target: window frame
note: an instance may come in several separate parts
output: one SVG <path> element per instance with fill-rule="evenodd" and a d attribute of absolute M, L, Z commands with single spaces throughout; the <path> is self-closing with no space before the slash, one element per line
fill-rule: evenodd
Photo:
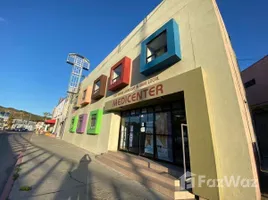
<path fill-rule="evenodd" d="M 108 86 L 108 90 L 112 91 L 116 91 L 121 89 L 128 85 L 129 85 L 130 79 L 130 75 L 131 59 L 126 56 L 123 58 L 114 65 L 111 67 L 110 72 L 109 82 Z M 119 67 L 121 67 L 121 72 L 119 77 L 113 78 L 114 76 L 115 70 Z"/>
<path fill-rule="evenodd" d="M 102 75 L 95 80 L 93 86 L 92 90 L 92 94 L 91 98 L 96 100 L 100 99 L 105 96 L 106 89 L 107 83 L 107 76 L 106 76 L 102 74 Z M 96 85 L 97 84 L 98 84 L 99 82 L 99 88 L 96 90 L 95 91 Z"/>
<path fill-rule="evenodd" d="M 249 88 L 255 85 L 256 85 L 256 79 L 254 78 L 244 83 L 244 85 L 245 89 Z"/>
<path fill-rule="evenodd" d="M 83 92 L 82 96 L 82 100 L 85 100 L 86 98 L 87 93 L 87 89 L 86 88 Z"/>
<path fill-rule="evenodd" d="M 148 76 L 156 72 L 167 68 L 173 65 L 181 60 L 180 39 L 179 31 L 179 27 L 175 20 L 171 19 L 165 24 L 147 38 L 143 41 L 141 43 L 140 65 L 140 73 L 146 76 Z M 156 38 L 163 32 L 166 31 L 167 47 L 167 51 L 149 62 L 147 62 L 147 44 L 148 44 Z"/>
<path fill-rule="evenodd" d="M 112 84 L 116 84 L 116 82 L 121 80 L 123 67 L 122 68 L 122 64 L 120 64 L 112 70 L 111 83 Z M 115 70 L 119 68 L 120 67 L 121 68 L 120 72 L 120 76 L 119 74 L 116 78 L 114 78 L 114 74 L 116 74 L 115 71 Z"/>
<path fill-rule="evenodd" d="M 82 91 L 81 89 L 82 92 L 80 92 L 79 97 L 80 98 L 79 101 L 80 99 L 79 104 L 82 106 L 84 106 L 90 103 L 91 103 L 92 90 L 92 86 L 88 85 L 90 86 L 85 87 Z"/>
<path fill-rule="evenodd" d="M 102 109 L 96 109 L 98 110 L 91 111 L 89 115 L 90 116 L 88 122 L 87 134 L 98 135 L 100 134 L 101 125 L 102 121 L 103 111 Z M 93 128 L 91 125 L 92 121 L 92 117 L 95 117 L 95 125 Z"/>
<path fill-rule="evenodd" d="M 78 116 L 73 116 L 71 119 L 71 123 L 70 127 L 69 132 L 74 133 L 76 131 L 78 123 Z"/>
<path fill-rule="evenodd" d="M 87 118 L 87 114 L 83 114 L 79 115 L 78 119 L 78 123 L 76 131 L 78 133 L 84 133 L 86 126 Z"/>
<path fill-rule="evenodd" d="M 93 93 L 95 94 L 96 93 L 100 90 L 101 82 L 99 79 L 96 83 L 94 83 Z M 98 86 L 98 89 L 96 89 L 96 86 Z M 98 84 L 99 82 L 99 86 Z"/>
<path fill-rule="evenodd" d="M 150 63 L 151 62 L 157 58 L 161 56 L 167 52 L 168 52 L 167 34 L 167 30 L 165 29 L 154 38 L 146 44 L 146 63 Z M 161 37 L 162 34 L 165 34 L 166 40 L 165 45 L 163 45 L 152 53 L 149 57 L 148 55 L 148 51 L 149 47 L 148 46 L 158 39 L 160 37 Z M 163 54 L 162 52 L 162 54 L 158 56 L 156 55 L 157 53 L 158 52 L 162 50 L 163 49 L 165 50 Z M 156 56 L 150 61 L 147 60 L 152 57 L 154 57 L 152 56 Z"/>
<path fill-rule="evenodd" d="M 90 129 L 95 129 L 96 125 L 97 118 L 97 114 L 92 114 L 91 116 Z M 92 125 L 92 123 L 93 121 L 94 123 L 94 125 Z M 93 120 L 94 118 L 94 121 Z"/>

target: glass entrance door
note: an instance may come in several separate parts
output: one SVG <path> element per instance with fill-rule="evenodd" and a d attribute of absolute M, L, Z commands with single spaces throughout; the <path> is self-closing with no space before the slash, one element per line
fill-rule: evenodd
<path fill-rule="evenodd" d="M 172 134 L 171 114 L 171 112 L 169 111 L 163 111 L 155 113 L 155 123 L 156 143 L 156 158 L 160 160 L 164 160 L 166 161 L 173 162 L 173 153 Z"/>
<path fill-rule="evenodd" d="M 139 154 L 139 138 L 141 125 L 140 122 L 140 117 L 139 112 L 137 109 L 135 113 L 135 111 L 131 111 L 129 119 L 129 137 L 128 142 L 129 152 L 137 154 Z"/>
<path fill-rule="evenodd" d="M 141 122 L 140 141 L 140 150 L 139 154 L 143 156 L 150 157 L 154 157 L 154 116 L 153 109 L 151 108 L 143 108 L 141 111 Z"/>
<path fill-rule="evenodd" d="M 129 133 L 129 118 L 127 114 L 128 113 L 124 113 L 122 116 L 121 123 L 120 140 L 120 144 L 119 149 L 121 150 L 128 151 L 128 147 Z"/>
<path fill-rule="evenodd" d="M 153 159 L 160 160 L 176 164 L 182 167 L 185 163 L 188 170 L 190 166 L 190 161 L 188 140 L 187 127 L 184 126 L 183 133 L 181 127 L 182 124 L 187 124 L 184 101 L 180 100 L 175 102 L 132 110 L 122 112 L 119 145 L 119 149 L 125 151 Z"/>

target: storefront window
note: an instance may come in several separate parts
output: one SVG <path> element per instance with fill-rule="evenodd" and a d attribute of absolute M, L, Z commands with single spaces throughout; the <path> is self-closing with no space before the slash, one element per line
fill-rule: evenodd
<path fill-rule="evenodd" d="M 154 153 L 154 122 L 153 113 L 147 113 L 147 110 L 143 110 L 141 116 L 141 134 L 140 143 L 141 145 L 140 152 L 143 156 L 144 155 L 151 157 L 153 157 Z"/>
<path fill-rule="evenodd" d="M 153 107 L 149 107 L 132 110 L 127 111 L 122 113 L 120 134 L 119 149 L 147 157 L 155 159 L 169 162 L 178 164 L 182 166 L 183 162 L 181 130 L 181 124 L 186 125 L 186 119 L 184 101 L 182 100 L 174 103 L 170 103 L 162 105 L 158 105 Z M 186 150 L 186 159 L 189 164 L 189 157 L 188 138 L 187 133 L 184 137 L 185 146 Z"/>
<path fill-rule="evenodd" d="M 173 162 L 173 156 L 172 133 L 171 114 L 171 112 L 160 112 L 155 114 L 156 141 L 157 153 L 157 158 L 161 160 L 165 160 L 168 161 Z"/>

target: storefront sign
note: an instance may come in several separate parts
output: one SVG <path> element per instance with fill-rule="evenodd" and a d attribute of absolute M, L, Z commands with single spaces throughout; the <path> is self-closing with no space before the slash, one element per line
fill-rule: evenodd
<path fill-rule="evenodd" d="M 126 90 L 121 91 L 114 95 L 113 96 L 113 97 L 117 97 L 125 94 L 129 92 L 131 92 L 141 88 L 142 87 L 146 86 L 147 85 L 155 82 L 159 80 L 158 76 L 151 78 L 138 84 L 126 89 Z"/>
<path fill-rule="evenodd" d="M 148 88 L 143 89 L 139 91 L 135 92 L 113 100 L 113 107 L 124 106 L 124 105 L 133 103 L 147 99 L 149 97 L 159 96 L 164 94 L 164 88 L 162 84 L 158 84 L 153 86 L 152 86 Z"/>
<path fill-rule="evenodd" d="M 133 104 L 138 103 L 152 99 L 158 98 L 159 97 L 168 95 L 183 91 L 187 88 L 189 88 L 193 87 L 192 81 L 190 85 L 188 81 L 197 79 L 198 78 L 202 77 L 202 74 L 200 68 L 199 70 L 195 70 L 192 72 L 182 74 L 151 85 L 151 83 L 148 87 L 144 87 L 137 89 L 135 89 L 132 93 L 128 93 L 116 98 L 111 99 L 111 100 L 106 102 L 105 105 L 104 109 L 107 111 L 117 110 L 121 110 L 122 107 Z"/>

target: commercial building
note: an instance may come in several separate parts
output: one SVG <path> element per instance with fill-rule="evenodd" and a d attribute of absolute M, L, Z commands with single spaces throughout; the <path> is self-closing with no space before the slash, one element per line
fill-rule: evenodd
<path fill-rule="evenodd" d="M 28 130 L 29 131 L 34 131 L 36 129 L 36 125 L 37 123 L 33 121 L 24 120 L 20 119 L 13 119 L 11 129 L 18 129 L 23 128 Z"/>
<path fill-rule="evenodd" d="M 2 130 L 6 128 L 7 128 L 8 124 L 8 119 L 10 115 L 10 114 L 11 113 L 7 112 L 2 111 L 1 113 L 0 111 L 0 130 Z"/>
<path fill-rule="evenodd" d="M 242 79 L 246 90 L 248 103 L 251 109 L 251 112 L 254 123 L 256 133 L 259 146 L 260 154 L 261 159 L 263 164 L 266 164 L 262 167 L 268 168 L 268 139 L 267 135 L 268 129 L 268 81 L 267 77 L 268 75 L 268 57 L 267 55 L 261 59 L 241 72 Z"/>
<path fill-rule="evenodd" d="M 52 120 L 55 121 L 55 125 L 54 125 L 52 133 L 55 134 L 56 137 L 61 137 L 64 131 L 65 123 L 66 115 L 67 117 L 68 105 L 67 106 L 68 99 L 66 98 L 60 98 L 60 99 L 57 106 L 54 108 L 52 116 Z"/>
<path fill-rule="evenodd" d="M 226 30 L 215 0 L 198 0 L 194 1 L 186 0 L 164 0 L 81 82 L 79 94 L 74 97 L 66 124 L 65 132 L 63 139 L 67 141 L 97 154 L 105 153 L 109 151 L 116 152 L 130 153 L 140 157 L 175 166 L 191 172 L 196 175 L 204 176 L 208 179 L 222 179 L 226 177 L 237 176 L 248 179 L 258 180 L 253 147 L 255 140 L 246 98 L 235 56 Z M 195 195 L 207 199 L 242 199 L 260 199 L 258 181 L 255 187 L 210 187 L 205 184 L 201 187 L 194 187 L 190 192 Z M 181 191 L 176 187 L 154 181 L 155 177 L 150 179 L 154 188 L 176 199 L 186 199 L 187 194 Z M 136 169 L 134 163 L 129 161 L 124 164 L 133 174 Z"/>

